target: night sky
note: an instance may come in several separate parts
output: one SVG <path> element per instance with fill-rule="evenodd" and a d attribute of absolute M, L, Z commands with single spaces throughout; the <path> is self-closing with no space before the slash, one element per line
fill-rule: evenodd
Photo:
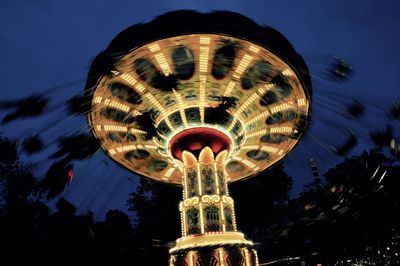
<path fill-rule="evenodd" d="M 85 117 L 67 117 L 62 105 L 66 99 L 82 92 L 90 63 L 97 54 L 104 49 L 116 34 L 132 24 L 149 21 L 156 16 L 168 11 L 186 9 L 202 11 L 227 10 L 238 12 L 251 18 L 260 24 L 269 25 L 284 34 L 306 61 L 313 75 L 313 91 L 314 97 L 312 122 L 309 133 L 285 162 L 287 171 L 294 179 L 292 195 L 296 195 L 305 183 L 312 180 L 309 164 L 310 157 L 316 158 L 322 173 L 343 159 L 320 147 L 315 141 L 336 145 L 343 141 L 345 127 L 351 128 L 359 137 L 359 144 L 350 154 L 358 154 L 363 150 L 372 146 L 367 134 L 372 130 L 384 127 L 388 120 L 385 116 L 385 110 L 394 99 L 399 99 L 400 68 L 398 64 L 400 60 L 400 28 L 400 1 L 264 1 L 237 1 L 186 0 L 176 1 L 107 1 L 103 0 L 89 1 L 62 1 L 39 0 L 35 1 L 0 1 L 0 14 L 1 100 L 14 99 L 44 92 L 52 99 L 49 113 L 39 118 L 16 121 L 0 128 L 3 135 L 11 138 L 20 139 L 42 131 L 55 124 L 42 135 L 49 146 L 44 154 L 21 158 L 24 162 L 36 164 L 35 172 L 40 178 L 52 162 L 46 159 L 55 150 L 57 137 L 87 130 Z M 80 214 L 92 210 L 98 220 L 110 209 L 117 208 L 124 210 L 128 194 L 134 191 L 139 178 L 118 167 L 100 151 L 88 161 L 74 163 L 75 179 L 62 195 L 78 207 Z M 340 55 L 354 66 L 354 75 L 348 82 L 336 83 L 322 78 L 323 71 L 327 69 L 334 55 Z M 350 101 L 353 96 L 366 103 L 366 115 L 359 121 L 349 120 L 340 115 L 343 110 L 343 104 Z M 0 113 L 1 119 L 6 113 Z M 54 206 L 54 200 L 48 204 Z M 399 128 L 395 133 L 398 137 Z"/>

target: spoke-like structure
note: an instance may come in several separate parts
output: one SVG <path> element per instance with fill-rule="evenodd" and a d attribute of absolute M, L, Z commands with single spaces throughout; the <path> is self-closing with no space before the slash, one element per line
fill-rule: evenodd
<path fill-rule="evenodd" d="M 119 60 L 111 74 L 102 76 L 93 93 L 92 110 L 89 117 L 96 136 L 102 140 L 103 147 L 114 160 L 129 169 L 144 176 L 163 181 L 178 184 L 182 182 L 182 172 L 169 150 L 170 141 L 176 134 L 191 128 L 206 127 L 220 130 L 231 138 L 232 148 L 227 158 L 227 172 L 231 181 L 247 177 L 249 172 L 256 174 L 276 163 L 292 150 L 297 143 L 305 126 L 310 105 L 308 92 L 290 65 L 264 47 L 239 38 L 213 34 L 190 34 L 158 40 L 133 50 L 128 53 Z M 148 114 L 150 126 L 154 126 L 156 133 L 150 136 L 146 127 L 137 118 L 144 114 Z M 128 134 L 130 138 L 123 138 L 123 144 L 116 140 L 115 134 Z M 137 150 L 142 156 L 131 156 L 133 150 Z"/>
<path fill-rule="evenodd" d="M 106 50 L 97 57 L 91 68 L 85 93 L 91 100 L 91 111 L 88 116 L 90 127 L 106 153 L 117 163 L 136 174 L 159 181 L 180 185 L 183 189 L 183 198 L 179 205 L 181 219 L 182 235 L 170 250 L 170 266 L 180 265 L 191 266 L 258 266 L 258 260 L 254 245 L 237 228 L 233 199 L 229 196 L 228 183 L 256 175 L 284 158 L 298 143 L 308 124 L 311 96 L 311 86 L 306 64 L 284 37 L 272 29 L 260 26 L 240 15 L 232 13 L 218 13 L 204 14 L 188 11 L 178 12 L 156 18 L 152 23 L 132 26 L 117 36 Z"/>

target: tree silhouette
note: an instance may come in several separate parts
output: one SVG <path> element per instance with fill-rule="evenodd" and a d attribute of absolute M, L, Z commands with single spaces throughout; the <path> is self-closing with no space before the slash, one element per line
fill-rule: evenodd
<path fill-rule="evenodd" d="M 253 242 L 257 243 L 256 247 L 259 252 L 260 261 L 265 261 L 285 255 L 290 254 L 294 247 L 293 243 L 286 241 L 288 238 L 287 224 L 291 222 L 290 216 L 293 212 L 288 204 L 289 200 L 289 194 L 292 187 L 292 177 L 285 173 L 283 165 L 279 164 L 257 176 L 251 179 L 234 183 L 230 185 L 231 194 L 235 201 L 235 206 L 238 222 L 237 220 L 239 230 L 243 231 Z"/>
<path fill-rule="evenodd" d="M 367 258 L 380 265 L 390 260 L 394 263 L 399 262 L 394 255 L 399 250 L 400 226 L 400 195 L 398 191 L 400 184 L 400 166 L 378 148 L 346 159 L 326 172 L 324 182 L 311 182 L 298 197 L 290 198 L 289 194 L 292 184 L 292 178 L 286 174 L 282 163 L 251 179 L 231 184 L 230 189 L 235 202 L 239 230 L 243 231 L 254 242 L 259 253 L 260 262 L 282 260 L 280 265 L 287 265 L 286 257 L 299 256 L 309 264 L 323 263 L 330 264 L 351 258 Z M 168 251 L 174 244 L 175 239 L 180 236 L 180 227 L 178 203 L 181 199 L 181 188 L 144 179 L 140 179 L 140 184 L 127 201 L 128 208 L 136 215 L 132 223 L 126 214 L 119 210 L 110 210 L 103 221 L 94 221 L 92 214 L 78 215 L 75 207 L 65 199 L 60 198 L 53 213 L 40 199 L 38 192 L 40 187 L 29 166 L 19 160 L 16 143 L 0 136 L 0 243 L 2 247 L 2 261 L 8 256 L 15 264 L 27 258 L 32 262 L 88 261 L 95 263 L 111 260 L 119 265 L 130 265 L 144 261 L 149 265 L 167 265 Z"/>
<path fill-rule="evenodd" d="M 324 185 L 318 188 L 312 185 L 307 187 L 297 200 L 298 205 L 304 209 L 301 220 L 303 224 L 302 229 L 305 233 L 306 253 L 318 253 L 319 258 L 332 263 L 341 259 L 368 256 L 373 256 L 366 253 L 366 250 L 379 250 L 390 241 L 393 236 L 399 233 L 399 221 L 398 217 L 400 198 L 396 191 L 400 184 L 399 177 L 400 167 L 394 164 L 394 161 L 384 155 L 381 150 L 375 149 L 360 155 L 347 158 L 343 162 L 328 170 L 325 175 L 326 181 Z M 380 261 L 380 257 L 375 260 Z"/>
<path fill-rule="evenodd" d="M 150 265 L 163 265 L 167 263 L 168 259 L 168 251 L 174 244 L 175 239 L 181 236 L 178 204 L 182 196 L 181 188 L 157 182 L 141 179 L 140 184 L 136 192 L 132 193 L 128 201 L 129 210 L 135 212 L 136 218 L 134 227 L 135 229 L 136 259 L 140 261 L 145 261 Z"/>
<path fill-rule="evenodd" d="M 106 214 L 106 218 L 104 222 L 99 222 L 95 224 L 94 229 L 95 233 L 94 244 L 96 252 L 95 256 L 99 258 L 119 260 L 120 261 L 119 265 L 132 265 L 132 263 L 135 259 L 132 253 L 134 253 L 134 238 L 132 226 L 128 216 L 120 210 L 111 210 Z"/>
<path fill-rule="evenodd" d="M 2 245 L 4 254 L 7 255 L 14 254 L 16 251 L 33 254 L 36 250 L 34 244 L 40 237 L 40 228 L 39 224 L 48 216 L 48 209 L 44 204 L 37 200 L 35 196 L 37 185 L 36 179 L 30 172 L 30 167 L 21 163 L 18 156 L 16 143 L 0 136 L 0 200 L 1 204 L 0 213 L 0 241 Z"/>

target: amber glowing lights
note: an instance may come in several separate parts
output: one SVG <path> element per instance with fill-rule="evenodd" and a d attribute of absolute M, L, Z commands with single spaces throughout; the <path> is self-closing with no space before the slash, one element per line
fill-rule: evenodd
<path fill-rule="evenodd" d="M 248 240 L 238 231 L 233 200 L 229 195 L 228 183 L 252 176 L 268 168 L 286 156 L 299 141 L 307 126 L 311 99 L 311 86 L 307 68 L 303 60 L 294 50 L 287 40 L 275 30 L 260 26 L 241 15 L 229 12 L 219 12 L 204 14 L 191 11 L 177 11 L 159 17 L 152 22 L 131 27 L 117 36 L 106 50 L 97 57 L 91 68 L 85 92 L 92 100 L 92 107 L 88 117 L 90 128 L 106 153 L 120 165 L 139 175 L 163 182 L 181 185 L 183 198 L 179 205 L 182 235 L 170 251 L 169 265 L 244 265 L 249 266 L 258 265 L 258 258 L 252 242 Z"/>
<path fill-rule="evenodd" d="M 226 264 L 225 255 L 228 250 L 221 246 L 228 245 L 236 245 L 241 248 L 246 265 L 258 265 L 250 262 L 254 262 L 256 253 L 253 249 L 253 243 L 245 238 L 243 234 L 237 231 L 233 199 L 229 195 L 227 187 L 226 173 L 224 169 L 225 162 L 228 155 L 228 150 L 223 150 L 218 153 L 214 153 L 210 147 L 203 147 L 200 151 L 197 156 L 186 150 L 182 151 L 181 159 L 184 167 L 183 184 L 183 199 L 179 205 L 179 209 L 181 214 L 182 232 L 182 237 L 177 240 L 175 246 L 170 249 L 171 259 L 179 257 L 189 261 L 198 261 L 199 249 L 215 246 L 220 246 L 214 252 L 220 266 Z"/>
<path fill-rule="evenodd" d="M 262 171 L 281 159 L 295 146 L 300 136 L 293 134 L 293 130 L 300 126 L 307 115 L 309 107 L 308 95 L 298 77 L 288 64 L 262 46 L 234 37 L 211 34 L 192 34 L 162 39 L 132 50 L 122 57 L 110 75 L 102 76 L 93 90 L 93 110 L 88 116 L 95 135 L 102 141 L 102 146 L 114 160 L 130 170 L 153 179 L 172 183 L 181 184 L 182 173 L 169 150 L 169 140 L 179 132 L 199 127 L 208 127 L 219 131 L 231 138 L 232 146 L 227 159 L 232 162 L 226 168 L 231 181 L 239 180 Z M 131 144 L 138 146 L 153 145 L 157 141 L 157 149 L 148 150 L 150 156 L 128 156 L 120 152 L 114 152 L 117 146 Z M 230 44 L 234 45 L 236 53 L 231 68 L 222 73 L 224 64 L 218 64 L 218 60 L 224 60 L 220 52 Z M 146 138 L 147 131 L 135 118 L 149 112 L 157 131 L 156 135 L 151 138 Z M 128 143 L 118 143 L 108 138 L 109 132 L 129 132 L 135 135 L 135 140 Z M 157 80 L 163 80 L 162 76 L 169 78 L 175 75 L 182 78 L 174 81 L 170 90 L 164 90 Z M 273 152 L 258 149 L 252 150 L 250 154 L 243 147 L 256 147 L 268 146 L 282 152 Z M 257 152 L 266 154 L 262 161 L 253 156 Z M 224 97 L 228 97 L 230 104 L 223 108 Z M 239 161 L 233 157 L 244 158 Z M 264 136 L 271 136 L 270 140 Z"/>

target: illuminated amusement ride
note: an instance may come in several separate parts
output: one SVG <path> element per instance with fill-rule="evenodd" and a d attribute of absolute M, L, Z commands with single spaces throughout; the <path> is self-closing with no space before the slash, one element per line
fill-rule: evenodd
<path fill-rule="evenodd" d="M 89 72 L 85 93 L 90 98 L 92 107 L 88 119 L 93 134 L 100 142 L 105 153 L 121 166 L 138 175 L 162 182 L 182 186 L 183 198 L 179 205 L 181 220 L 182 235 L 170 251 L 169 265 L 258 265 L 257 254 L 251 241 L 238 231 L 233 199 L 229 196 L 228 183 L 238 181 L 258 174 L 282 160 L 298 143 L 306 128 L 309 116 L 311 96 L 311 83 L 307 67 L 302 58 L 282 35 L 274 29 L 259 25 L 244 16 L 230 12 L 199 13 L 192 11 L 175 11 L 161 16 L 148 23 L 134 25 L 121 32 L 94 61 Z M 256 211 L 260 202 L 255 202 L 251 207 Z"/>

